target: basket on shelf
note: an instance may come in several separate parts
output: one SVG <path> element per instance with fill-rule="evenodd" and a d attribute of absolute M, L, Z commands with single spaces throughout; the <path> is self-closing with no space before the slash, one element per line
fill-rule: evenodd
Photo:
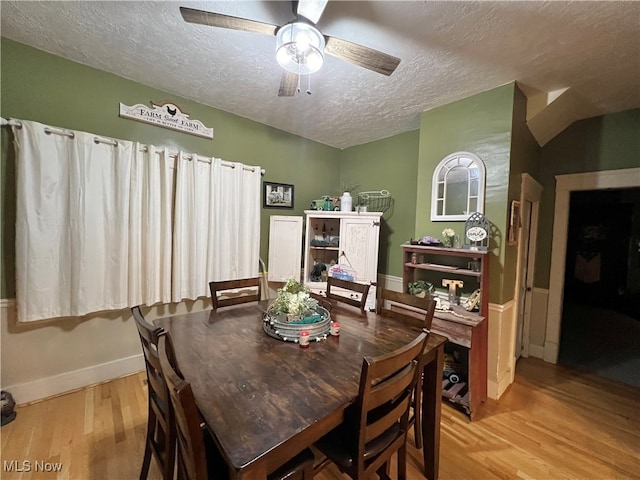
<path fill-rule="evenodd" d="M 385 213 L 390 207 L 392 198 L 389 191 L 385 190 L 381 190 L 379 191 L 367 191 L 358 193 L 358 204 L 361 206 L 366 206 L 368 211 Z"/>

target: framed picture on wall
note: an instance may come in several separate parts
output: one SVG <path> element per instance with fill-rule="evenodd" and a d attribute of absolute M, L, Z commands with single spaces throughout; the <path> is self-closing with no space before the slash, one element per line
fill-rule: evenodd
<path fill-rule="evenodd" d="M 521 224 L 520 215 L 520 202 L 515 200 L 511 202 L 510 216 L 508 232 L 507 245 L 517 245 L 518 241 L 519 232 Z"/>
<path fill-rule="evenodd" d="M 281 208 L 294 209 L 294 185 L 281 183 L 268 182 L 264 181 L 263 184 L 263 208 Z"/>

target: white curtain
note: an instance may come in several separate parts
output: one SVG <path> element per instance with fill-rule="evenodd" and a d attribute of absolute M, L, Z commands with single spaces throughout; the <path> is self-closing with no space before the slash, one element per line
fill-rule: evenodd
<path fill-rule="evenodd" d="M 146 147 L 135 143 L 131 177 L 131 194 L 129 236 L 130 243 L 129 256 L 129 305 L 167 303 L 171 301 L 172 218 L 173 193 L 174 189 L 174 174 L 173 161 L 167 148 Z"/>
<path fill-rule="evenodd" d="M 121 309 L 128 306 L 128 266 L 126 260 L 129 254 L 129 211 L 131 162 L 133 157 L 133 146 L 131 142 L 118 142 L 117 147 L 95 142 L 94 135 L 74 131 L 74 138 L 64 135 L 45 133 L 45 126 L 34 122 L 22 122 L 22 128 L 14 128 L 17 151 L 16 290 L 18 320 L 29 321 L 62 316 L 77 316 L 100 310 Z"/>
<path fill-rule="evenodd" d="M 219 158 L 208 159 L 200 158 L 195 163 L 181 153 L 176 161 L 176 190 L 174 230 L 173 283 L 173 302 L 209 295 L 208 283 L 212 281 L 259 276 L 260 210 L 260 169 L 236 163 L 231 167 Z"/>
<path fill-rule="evenodd" d="M 46 125 L 22 120 L 22 128 L 14 127 L 17 156 L 16 296 L 19 321 L 31 321 L 56 317 L 79 316 L 98 311 L 128 308 L 140 304 L 165 303 L 208 296 L 208 281 L 258 275 L 260 231 L 260 169 L 182 153 L 172 154 L 166 149 L 120 140 L 114 145 L 97 142 L 94 134 L 65 131 L 70 135 L 46 134 Z"/>

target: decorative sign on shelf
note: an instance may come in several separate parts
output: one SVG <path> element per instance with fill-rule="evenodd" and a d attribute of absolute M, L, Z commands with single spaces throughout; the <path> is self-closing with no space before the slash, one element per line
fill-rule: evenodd
<path fill-rule="evenodd" d="M 208 128 L 200 120 L 190 119 L 188 114 L 181 111 L 179 107 L 172 103 L 168 102 L 157 105 L 151 102 L 151 108 L 141 104 L 130 106 L 120 103 L 119 116 L 176 130 L 202 137 L 213 139 L 213 128 Z"/>
<path fill-rule="evenodd" d="M 465 224 L 465 241 L 464 248 L 475 250 L 487 250 L 488 248 L 490 224 L 484 215 L 478 212 L 474 212 L 467 220 Z"/>

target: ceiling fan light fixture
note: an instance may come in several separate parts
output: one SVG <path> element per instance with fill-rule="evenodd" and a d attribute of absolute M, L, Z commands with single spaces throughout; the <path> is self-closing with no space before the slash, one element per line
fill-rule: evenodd
<path fill-rule="evenodd" d="M 314 26 L 304 22 L 294 22 L 283 26 L 278 31 L 276 37 L 276 58 L 280 66 L 287 71 L 299 75 L 308 75 L 316 72 L 323 66 L 325 42 L 324 37 Z"/>

